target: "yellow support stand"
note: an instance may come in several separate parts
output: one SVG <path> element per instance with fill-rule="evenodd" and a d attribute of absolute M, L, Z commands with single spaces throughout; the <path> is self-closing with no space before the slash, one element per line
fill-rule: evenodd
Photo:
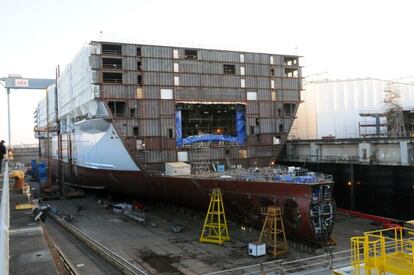
<path fill-rule="evenodd" d="M 286 238 L 284 228 L 282 217 L 281 208 L 274 206 L 269 206 L 260 236 L 259 241 L 266 244 L 266 251 L 271 253 L 274 257 L 281 255 L 287 252 L 288 247 L 287 246 Z"/>
<path fill-rule="evenodd" d="M 200 242 L 205 243 L 223 244 L 225 241 L 229 241 L 230 239 L 228 232 L 227 222 L 225 214 L 223 202 L 221 189 L 215 187 L 212 191 L 210 195 L 211 197 L 209 206 L 200 239 Z"/>

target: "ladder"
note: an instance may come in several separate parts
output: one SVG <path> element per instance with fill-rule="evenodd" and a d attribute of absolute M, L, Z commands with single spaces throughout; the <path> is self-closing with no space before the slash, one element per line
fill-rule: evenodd
<path fill-rule="evenodd" d="M 230 239 L 228 232 L 227 222 L 225 214 L 223 202 L 221 189 L 215 187 L 210 194 L 211 198 L 204 224 L 200 238 L 200 242 L 205 243 L 222 244 L 226 241 L 229 241 Z"/>
<path fill-rule="evenodd" d="M 264 224 L 260 235 L 259 242 L 265 243 L 267 247 L 266 250 L 272 253 L 273 257 L 281 255 L 287 252 L 288 247 L 287 246 L 286 238 L 284 228 L 282 217 L 281 208 L 274 206 L 269 206 L 267 212 Z"/>

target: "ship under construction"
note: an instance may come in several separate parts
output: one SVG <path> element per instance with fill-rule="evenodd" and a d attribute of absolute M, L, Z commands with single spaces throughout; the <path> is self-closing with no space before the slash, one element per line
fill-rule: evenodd
<path fill-rule="evenodd" d="M 35 132 L 40 141 L 42 154 L 52 156 L 51 168 L 55 175 L 60 170 L 65 181 L 86 188 L 105 188 L 110 192 L 122 193 L 144 198 L 168 201 L 203 209 L 208 205 L 210 189 L 221 187 L 229 217 L 258 226 L 268 206 L 276 205 L 282 208 L 288 238 L 321 244 L 330 239 L 334 223 L 335 204 L 332 195 L 333 183 L 330 177 L 301 169 L 278 167 L 277 161 L 297 112 L 302 88 L 302 77 L 299 56 L 232 51 L 91 41 L 57 77 L 56 85 L 49 86 L 46 98 L 38 105 Z"/>

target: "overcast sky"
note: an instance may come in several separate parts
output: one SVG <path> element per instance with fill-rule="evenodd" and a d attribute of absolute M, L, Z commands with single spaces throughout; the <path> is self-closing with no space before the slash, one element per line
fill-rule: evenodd
<path fill-rule="evenodd" d="M 296 53 L 303 56 L 304 76 L 327 71 L 332 78 L 374 77 L 390 79 L 413 75 L 414 47 L 413 31 L 414 21 L 412 1 L 353 1 L 313 1 L 309 0 L 297 1 L 273 1 L 210 0 L 206 1 L 186 0 L 173 1 L 105 0 L 25 0 L 0 0 L 0 78 L 10 73 L 20 73 L 25 77 L 53 78 L 56 65 L 65 66 L 87 41 L 98 39 L 101 30 L 104 38 L 115 38 L 142 43 L 201 47 L 279 53 Z M 37 102 L 43 95 L 44 91 L 13 91 L 11 96 L 12 102 L 12 140 L 14 144 L 33 143 L 33 113 Z M 0 86 L 0 139 L 7 139 L 6 97 L 4 89 Z"/>

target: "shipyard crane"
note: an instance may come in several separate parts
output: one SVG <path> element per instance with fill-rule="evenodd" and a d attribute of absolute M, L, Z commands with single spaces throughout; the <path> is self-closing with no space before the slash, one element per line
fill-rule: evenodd
<path fill-rule="evenodd" d="M 8 122 L 8 138 L 9 154 L 13 153 L 12 152 L 11 128 L 11 123 L 10 102 L 10 96 L 11 90 L 20 90 L 24 89 L 37 90 L 45 90 L 51 85 L 57 81 L 54 79 L 30 78 L 24 78 L 19 74 L 10 74 L 6 77 L 0 77 L 0 84 L 6 89 L 7 95 Z"/>
<path fill-rule="evenodd" d="M 24 78 L 18 74 L 10 74 L 6 77 L 0 78 L 0 84 L 6 89 L 7 95 L 8 120 L 8 143 L 10 148 L 12 143 L 11 138 L 11 129 L 10 125 L 11 121 L 10 108 L 10 94 L 11 90 L 30 89 L 38 89 L 45 90 L 49 86 L 55 83 L 55 79 L 51 79 L 29 78 Z"/>

